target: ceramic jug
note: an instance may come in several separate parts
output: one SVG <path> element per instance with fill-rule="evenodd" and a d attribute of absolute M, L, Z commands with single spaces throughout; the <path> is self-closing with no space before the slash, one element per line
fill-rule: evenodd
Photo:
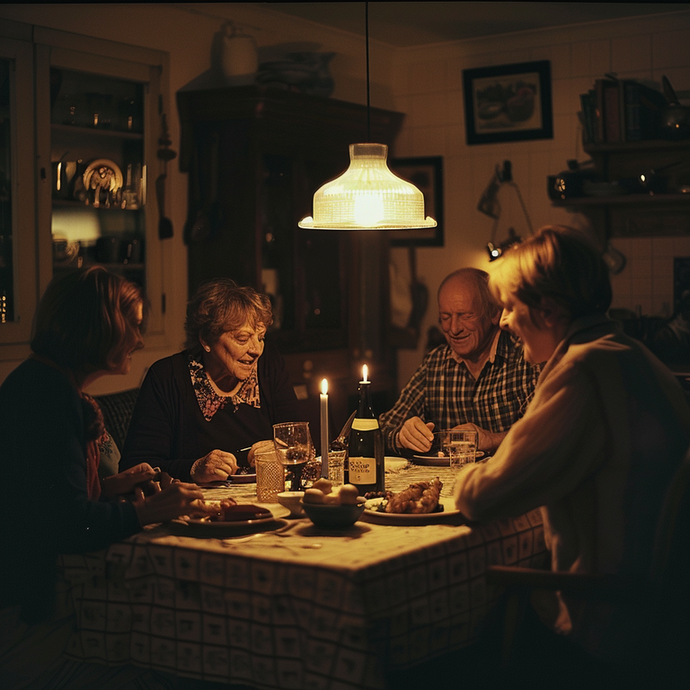
<path fill-rule="evenodd" d="M 258 69 L 258 59 L 256 42 L 252 36 L 246 35 L 241 27 L 237 27 L 233 22 L 228 22 L 224 27 L 224 33 L 221 51 L 221 67 L 224 75 L 229 78 L 254 76 Z"/>

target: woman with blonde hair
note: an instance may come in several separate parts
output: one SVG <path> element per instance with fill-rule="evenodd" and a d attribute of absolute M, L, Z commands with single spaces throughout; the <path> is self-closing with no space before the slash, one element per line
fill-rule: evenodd
<path fill-rule="evenodd" d="M 202 483 L 226 479 L 251 463 L 256 444 L 273 439 L 273 423 L 297 420 L 296 398 L 281 355 L 265 336 L 273 320 L 270 299 L 251 288 L 237 285 L 232 279 L 217 279 L 201 285 L 187 307 L 185 350 L 152 365 L 142 385 L 124 446 L 121 467 L 130 467 L 142 462 L 153 463 L 180 480 Z"/>
<path fill-rule="evenodd" d="M 503 257 L 491 271 L 490 288 L 503 307 L 500 326 L 521 338 L 526 358 L 533 363 L 545 363 L 532 400 L 523 418 L 511 428 L 494 457 L 485 464 L 470 466 L 460 474 L 454 489 L 457 506 L 468 519 L 483 521 L 518 515 L 540 507 L 553 570 L 577 573 L 604 573 L 646 578 L 650 564 L 655 530 L 664 496 L 690 444 L 690 410 L 675 376 L 640 343 L 628 337 L 606 314 L 612 298 L 608 269 L 597 250 L 577 231 L 561 226 L 547 226 Z M 630 661 L 644 640 L 645 630 L 635 607 L 588 602 L 554 593 L 540 598 L 541 620 L 594 656 L 613 661 Z"/>

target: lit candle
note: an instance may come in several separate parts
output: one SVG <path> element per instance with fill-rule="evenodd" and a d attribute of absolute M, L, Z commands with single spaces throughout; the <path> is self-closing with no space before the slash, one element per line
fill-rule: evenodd
<path fill-rule="evenodd" d="M 329 442 L 328 423 L 328 382 L 324 378 L 321 383 L 320 406 L 320 422 L 322 470 L 321 475 L 324 478 L 328 478 L 328 446 Z"/>
<path fill-rule="evenodd" d="M 368 368 L 366 364 L 362 366 L 362 381 L 359 383 L 367 383 L 368 381 Z"/>

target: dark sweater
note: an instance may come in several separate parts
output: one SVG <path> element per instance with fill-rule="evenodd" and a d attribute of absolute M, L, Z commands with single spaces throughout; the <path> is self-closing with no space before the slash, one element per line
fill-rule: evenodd
<path fill-rule="evenodd" d="M 54 586 L 57 554 L 76 553 L 97 550 L 142 530 L 132 503 L 89 500 L 87 493 L 86 466 L 86 447 L 82 401 L 77 391 L 64 373 L 42 362 L 29 359 L 11 373 L 0 387 L 0 415 L 1 463 L 5 489 L 0 504 L 0 606 L 22 604 L 26 622 L 35 622 L 48 613 Z"/>
<path fill-rule="evenodd" d="M 144 380 L 132 417 L 120 464 L 120 471 L 142 462 L 147 462 L 184 481 L 190 481 L 190 470 L 195 461 L 216 449 L 232 453 L 236 456 L 240 465 L 246 465 L 248 450 L 243 450 L 258 441 L 273 439 L 273 424 L 285 421 L 297 421 L 297 401 L 281 355 L 267 338 L 265 349 L 258 361 L 258 377 L 260 393 L 260 409 L 241 403 L 236 411 L 230 401 L 208 421 L 203 416 L 192 385 L 188 364 L 188 352 L 184 351 L 158 361 L 151 366 Z"/>

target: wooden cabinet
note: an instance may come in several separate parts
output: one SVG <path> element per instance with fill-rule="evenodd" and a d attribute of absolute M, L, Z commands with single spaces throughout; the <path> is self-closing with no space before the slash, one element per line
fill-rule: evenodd
<path fill-rule="evenodd" d="M 96 262 L 144 286 L 151 308 L 146 345 L 165 346 L 165 293 L 162 245 L 159 234 L 154 180 L 162 173 L 157 155 L 167 71 L 167 54 L 42 28 L 2 21 L 0 28 L 0 65 L 9 88 L 1 132 L 3 152 L 2 185 L 11 191 L 11 203 L 1 200 L 0 248 L 4 249 L 12 237 L 12 272 L 0 270 L 0 290 L 4 293 L 5 323 L 0 324 L 0 361 L 22 360 L 28 353 L 29 330 L 37 300 L 53 276 Z M 18 51 L 15 36 L 24 37 L 23 51 Z"/>
<path fill-rule="evenodd" d="M 355 394 L 362 363 L 369 363 L 375 388 L 388 399 L 394 388 L 394 368 L 386 344 L 388 289 L 387 241 L 384 233 L 302 230 L 296 223 L 311 212 L 313 194 L 322 184 L 343 172 L 349 164 L 349 144 L 367 140 L 367 112 L 364 106 L 290 92 L 251 86 L 178 92 L 177 98 L 182 130 L 180 165 L 189 175 L 189 217 L 184 231 L 188 249 L 190 295 L 205 279 L 226 276 L 270 295 L 274 310 L 273 333 L 297 384 L 304 384 L 310 399 L 318 399 L 317 387 L 322 377 L 328 377 L 335 425 L 349 410 L 349 396 Z M 391 146 L 402 122 L 402 113 L 371 109 L 371 140 Z"/>
<path fill-rule="evenodd" d="M 554 201 L 554 205 L 572 208 L 589 216 L 595 229 L 604 237 L 668 236 L 690 234 L 690 140 L 676 141 L 649 140 L 632 143 L 587 145 L 584 150 L 592 156 L 598 176 L 605 184 L 590 186 L 590 196 Z M 645 175 L 644 182 L 639 176 Z"/>

